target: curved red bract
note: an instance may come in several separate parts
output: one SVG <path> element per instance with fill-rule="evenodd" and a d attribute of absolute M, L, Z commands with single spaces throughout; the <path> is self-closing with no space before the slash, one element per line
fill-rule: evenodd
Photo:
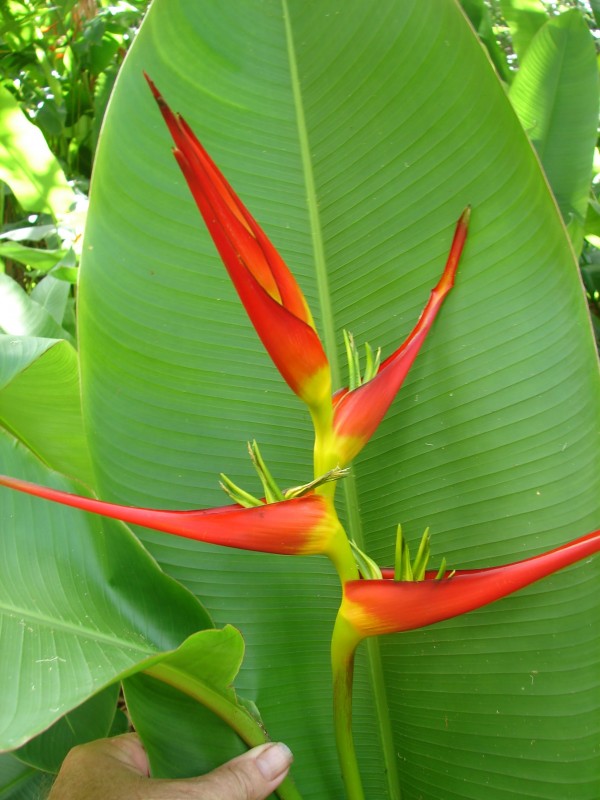
<path fill-rule="evenodd" d="M 361 638 L 387 633 L 400 632 L 427 626 L 468 612 L 493 602 L 576 562 L 600 551 L 600 531 L 596 531 L 555 549 L 522 561 L 492 568 L 460 571 L 449 578 L 435 581 L 432 577 L 420 582 L 401 582 L 390 579 L 350 581 L 344 586 L 344 598 L 340 612 Z"/>

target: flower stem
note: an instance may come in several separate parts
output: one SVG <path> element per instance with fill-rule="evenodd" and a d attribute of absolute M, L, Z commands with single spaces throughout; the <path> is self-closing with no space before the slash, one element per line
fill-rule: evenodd
<path fill-rule="evenodd" d="M 327 548 L 326 554 L 332 562 L 338 573 L 342 586 L 349 581 L 356 580 L 360 577 L 354 553 L 351 545 L 345 530 L 340 523 Z M 334 509 L 331 513 L 335 513 Z"/>
<path fill-rule="evenodd" d="M 347 800 L 366 800 L 358 766 L 352 733 L 352 691 L 355 649 L 360 640 L 355 631 L 344 618 L 338 615 L 333 632 L 331 654 L 332 659 L 334 728 L 339 760 L 346 793 Z"/>

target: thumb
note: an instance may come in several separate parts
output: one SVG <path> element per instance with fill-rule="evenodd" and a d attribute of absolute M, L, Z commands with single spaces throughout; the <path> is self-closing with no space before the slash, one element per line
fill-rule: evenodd
<path fill-rule="evenodd" d="M 198 800 L 259 800 L 265 800 L 279 785 L 286 777 L 293 759 L 293 755 L 287 746 L 281 743 L 268 743 L 252 749 L 203 776 L 187 781 L 198 787 L 198 793 L 193 795 Z"/>

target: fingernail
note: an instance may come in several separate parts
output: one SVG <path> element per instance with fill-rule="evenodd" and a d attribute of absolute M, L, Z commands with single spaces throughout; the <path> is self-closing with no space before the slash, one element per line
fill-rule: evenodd
<path fill-rule="evenodd" d="M 289 768 L 293 760 L 293 755 L 290 749 L 284 743 L 274 743 L 262 751 L 256 758 L 256 764 L 261 774 L 266 781 L 273 781 Z"/>

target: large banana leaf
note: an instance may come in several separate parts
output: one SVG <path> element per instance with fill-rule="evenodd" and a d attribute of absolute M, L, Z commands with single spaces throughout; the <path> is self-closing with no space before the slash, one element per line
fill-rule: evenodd
<path fill-rule="evenodd" d="M 222 470 L 238 481 L 251 480 L 244 442 L 256 436 L 277 479 L 291 486 L 310 478 L 311 436 L 307 414 L 279 379 L 246 319 L 170 153 L 167 133 L 141 76 L 146 69 L 173 107 L 184 114 L 296 273 L 312 307 L 339 385 L 344 382 L 342 327 L 390 351 L 413 324 L 444 262 L 455 221 L 466 204 L 473 205 L 472 227 L 457 283 L 399 399 L 345 483 L 340 509 L 353 536 L 380 562 L 392 561 L 394 526 L 401 520 L 411 540 L 431 525 L 436 553 L 446 553 L 453 567 L 498 563 L 537 552 L 592 529 L 598 510 L 598 377 L 595 353 L 578 274 L 560 218 L 530 145 L 480 45 L 454 0 L 325 0 L 316 4 L 299 0 L 155 0 L 116 85 L 99 145 L 82 269 L 80 315 L 84 414 L 103 498 L 180 509 L 222 503 L 216 476 Z M 356 682 L 355 730 L 367 797 L 416 799 L 597 798 L 600 788 L 597 751 L 600 700 L 597 565 L 586 563 L 467 618 L 363 646 Z M 139 530 L 141 537 L 165 569 L 201 597 L 218 623 L 232 622 L 243 631 L 247 661 L 236 685 L 259 706 L 270 735 L 288 742 L 296 754 L 295 776 L 304 797 L 319 800 L 343 797 L 332 734 L 328 643 L 340 591 L 330 565 L 322 559 L 270 557 L 214 549 Z"/>

